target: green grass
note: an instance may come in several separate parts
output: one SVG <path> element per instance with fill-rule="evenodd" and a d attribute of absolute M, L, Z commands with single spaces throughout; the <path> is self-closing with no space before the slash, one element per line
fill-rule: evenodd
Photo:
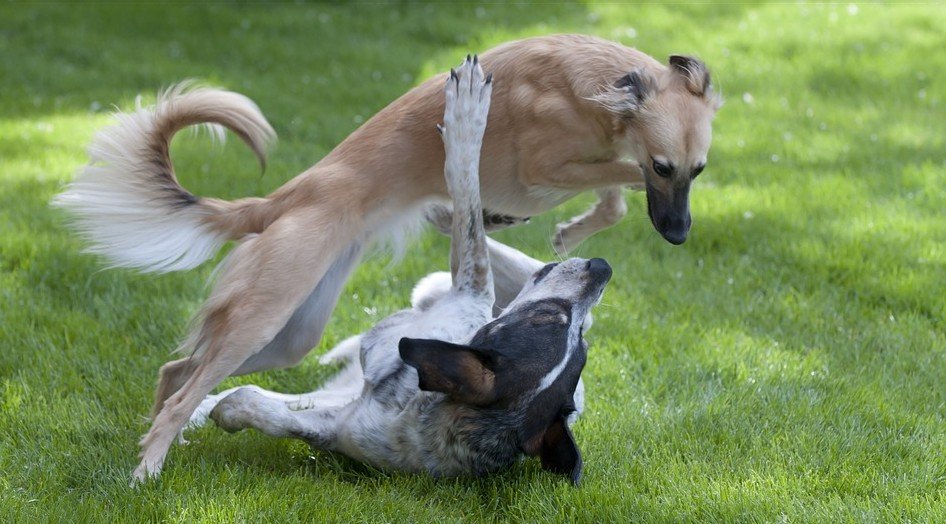
<path fill-rule="evenodd" d="M 946 520 L 946 297 L 945 53 L 946 9 L 941 5 L 622 5 L 618 4 L 464 5 L 197 5 L 0 5 L 0 521 L 491 521 L 682 521 L 837 522 Z M 514 38 L 563 31 L 592 33 L 631 44 L 662 59 L 672 52 L 698 53 L 710 64 L 728 102 L 718 115 L 708 169 L 693 189 L 693 236 L 680 248 L 664 243 L 648 224 L 642 194 L 628 194 L 629 218 L 585 243 L 580 255 L 607 257 L 616 271 L 590 335 L 587 412 L 574 429 L 586 463 L 584 483 L 578 490 L 529 461 L 492 478 L 445 480 L 376 471 L 344 458 L 246 432 L 231 436 L 209 426 L 193 433 L 190 446 L 173 449 L 161 479 L 136 491 L 127 487 L 157 372 L 203 298 L 211 265 L 188 273 L 148 277 L 125 271 L 102 271 L 46 203 L 85 160 L 84 148 L 113 105 L 130 108 L 135 96 L 191 76 L 243 92 L 257 101 L 281 135 L 266 174 L 260 176 L 250 153 L 234 140 L 225 149 L 186 135 L 175 142 L 174 158 L 184 184 L 199 194 L 226 197 L 266 194 L 320 158 L 367 117 L 425 78 L 458 62 L 462 56 Z M 446 266 L 447 242 L 427 233 L 401 264 L 390 267 L 382 256 L 365 263 L 350 282 L 320 347 L 300 367 L 227 381 L 297 392 L 311 390 L 327 376 L 313 356 L 405 305 L 412 285 L 422 274 Z M 586 197 L 499 237 L 544 260 L 553 258 L 547 237 L 556 222 L 583 209 Z"/>

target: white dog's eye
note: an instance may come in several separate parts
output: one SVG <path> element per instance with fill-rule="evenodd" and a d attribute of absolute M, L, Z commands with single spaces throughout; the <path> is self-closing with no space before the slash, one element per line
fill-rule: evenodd
<path fill-rule="evenodd" d="M 552 269 L 558 265 L 558 263 L 549 263 L 537 272 L 534 279 L 534 285 L 540 282 Z"/>

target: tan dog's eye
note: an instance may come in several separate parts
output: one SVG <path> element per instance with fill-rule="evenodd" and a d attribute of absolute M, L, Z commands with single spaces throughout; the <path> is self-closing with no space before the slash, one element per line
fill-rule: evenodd
<path fill-rule="evenodd" d="M 705 168 L 705 164 L 701 164 L 694 168 L 694 169 L 691 174 L 691 179 L 695 179 L 704 169 Z"/>
<path fill-rule="evenodd" d="M 672 174 L 673 169 L 670 165 L 653 159 L 653 168 L 654 172 L 660 176 L 665 178 L 669 178 Z"/>

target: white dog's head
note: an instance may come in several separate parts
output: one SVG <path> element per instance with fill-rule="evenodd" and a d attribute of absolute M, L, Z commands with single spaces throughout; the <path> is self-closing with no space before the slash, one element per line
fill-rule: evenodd
<path fill-rule="evenodd" d="M 575 410 L 574 393 L 587 356 L 587 345 L 583 338 L 583 326 L 590 310 L 599 301 L 612 273 L 611 267 L 602 259 L 571 259 L 564 262 L 548 264 L 536 273 L 500 317 L 482 327 L 465 346 L 436 340 L 402 339 L 399 345 L 401 358 L 417 370 L 420 390 L 443 392 L 454 402 L 505 414 L 515 423 L 519 449 L 527 454 L 540 456 L 544 468 L 567 475 L 577 483 L 581 475 L 582 463 L 580 453 L 568 427 L 567 418 Z"/>

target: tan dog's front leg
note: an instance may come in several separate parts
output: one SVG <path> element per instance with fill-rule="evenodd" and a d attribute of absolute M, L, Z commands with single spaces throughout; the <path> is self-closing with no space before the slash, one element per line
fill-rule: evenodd
<path fill-rule="evenodd" d="M 569 162 L 557 168 L 542 170 L 544 174 L 541 179 L 530 181 L 531 185 L 551 187 L 559 189 L 583 191 L 588 190 L 596 190 L 612 186 L 629 185 L 640 189 L 644 184 L 644 175 L 640 164 L 630 161 L 614 160 L 598 162 Z"/>
<path fill-rule="evenodd" d="M 599 231 L 612 226 L 622 219 L 627 214 L 627 207 L 621 186 L 597 190 L 599 201 L 585 213 L 557 225 L 553 239 L 553 247 L 560 256 L 565 256 L 587 238 Z"/>

